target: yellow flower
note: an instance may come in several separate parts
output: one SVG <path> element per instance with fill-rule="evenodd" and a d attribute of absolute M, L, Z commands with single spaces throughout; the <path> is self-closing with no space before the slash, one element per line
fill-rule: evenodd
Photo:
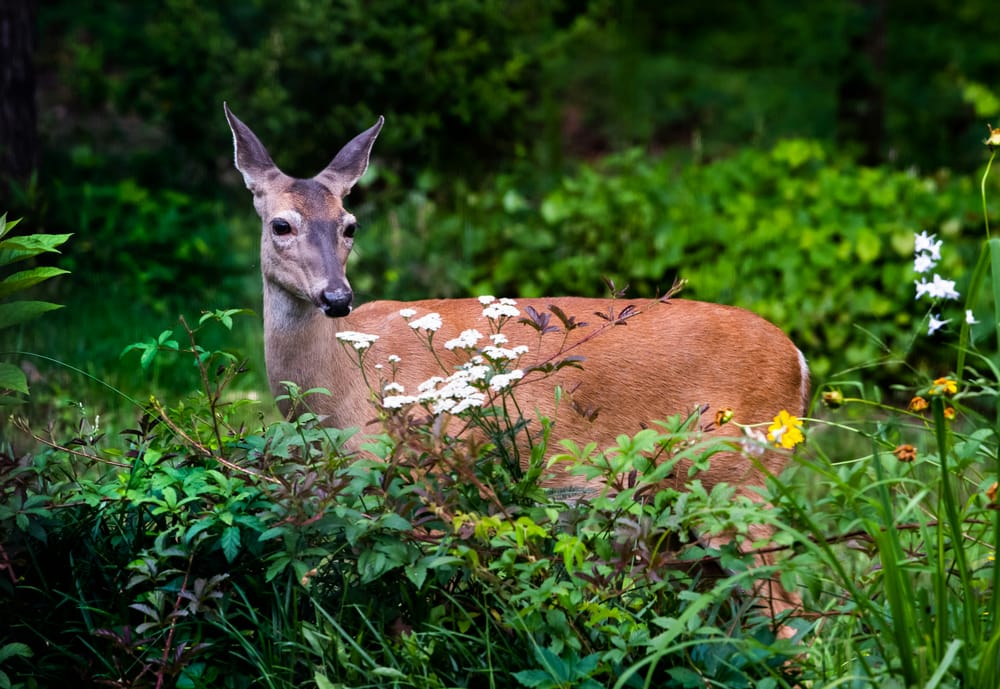
<path fill-rule="evenodd" d="M 957 413 L 954 407 L 949 406 L 944 409 L 944 417 L 948 420 L 952 420 L 956 417 Z"/>
<path fill-rule="evenodd" d="M 721 426 L 731 421 L 734 415 L 734 410 L 730 408 L 723 408 L 718 410 L 715 416 L 715 422 L 717 426 Z"/>
<path fill-rule="evenodd" d="M 918 396 L 914 396 L 911 400 L 909 404 L 909 411 L 919 412 L 927 409 L 929 405 L 927 401 L 924 397 Z"/>
<path fill-rule="evenodd" d="M 805 440 L 801 431 L 802 421 L 798 418 L 790 414 L 786 410 L 782 410 L 774 419 L 768 430 L 768 440 L 778 446 L 789 450 Z"/>
<path fill-rule="evenodd" d="M 957 382 L 953 379 L 946 377 L 941 377 L 934 380 L 928 394 L 933 395 L 941 394 L 947 396 L 952 396 L 957 393 Z"/>

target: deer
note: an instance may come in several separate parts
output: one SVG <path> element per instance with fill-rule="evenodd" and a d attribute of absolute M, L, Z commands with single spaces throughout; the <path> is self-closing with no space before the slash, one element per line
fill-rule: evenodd
<path fill-rule="evenodd" d="M 442 372 L 440 363 L 401 318 L 401 312 L 440 314 L 439 342 L 483 325 L 483 304 L 476 298 L 427 299 L 408 302 L 377 300 L 358 305 L 345 269 L 359 230 L 357 218 L 343 206 L 345 198 L 368 168 L 372 148 L 384 122 L 383 116 L 341 148 L 324 169 L 311 178 L 290 177 L 279 169 L 258 137 L 223 104 L 232 135 L 236 168 L 253 196 L 253 205 L 262 222 L 260 261 L 263 284 L 263 317 L 265 362 L 269 384 L 283 415 L 295 411 L 285 392 L 288 381 L 304 389 L 325 388 L 330 394 L 310 398 L 309 408 L 330 426 L 364 428 L 376 415 L 367 383 L 374 371 L 363 371 L 355 352 L 338 340 L 337 333 L 358 332 L 378 335 L 364 359 L 365 368 L 391 355 L 400 359 L 398 380 L 407 390 Z M 802 417 L 809 400 L 809 372 L 805 357 L 780 328 L 752 312 L 732 306 L 673 298 L 658 300 L 619 327 L 608 327 L 596 337 L 585 326 L 565 333 L 565 344 L 583 364 L 563 367 L 541 381 L 512 388 L 520 409 L 556 419 L 552 437 L 613 448 L 619 434 L 637 432 L 652 422 L 698 410 L 709 433 L 726 433 L 709 421 L 722 411 L 744 426 L 767 423 L 782 411 Z M 789 455 L 773 449 L 754 459 L 735 449 L 716 455 L 699 477 L 707 490 L 723 481 L 759 504 L 763 500 L 754 488 L 762 485 L 766 474 L 779 475 Z M 518 307 L 583 316 L 606 311 L 607 299 L 566 297 L 518 299 Z M 769 579 L 754 592 L 769 602 L 772 616 L 791 612 L 801 604 L 798 595 Z M 582 495 L 594 490 L 580 475 L 555 469 L 544 485 L 551 488 L 576 490 Z M 525 323 L 510 322 L 503 332 L 512 340 L 533 341 L 535 330 Z M 754 525 L 740 547 L 769 540 L 773 534 L 768 526 Z M 556 386 L 573 398 L 571 408 L 556 408 Z M 534 354 L 541 361 L 557 353 L 543 348 Z M 778 636 L 791 637 L 795 631 L 782 624 Z M 769 563 L 768 556 L 755 556 L 761 565 Z M 598 410 L 594 413 L 573 413 L 573 409 Z"/>

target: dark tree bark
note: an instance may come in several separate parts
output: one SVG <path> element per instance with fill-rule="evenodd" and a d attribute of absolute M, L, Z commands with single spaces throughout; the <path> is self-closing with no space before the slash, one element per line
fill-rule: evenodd
<path fill-rule="evenodd" d="M 34 0 L 0 0 L 0 180 L 24 180 L 33 172 L 37 158 L 37 143 L 34 58 L 36 32 Z"/>
<path fill-rule="evenodd" d="M 849 51 L 844 60 L 842 67 L 843 78 L 838 89 L 837 137 L 841 142 L 859 144 L 861 151 L 860 161 L 865 164 L 878 164 L 883 158 L 884 122 L 885 115 L 883 87 L 887 0 L 854 0 L 853 5 L 859 20 L 849 38 Z"/>

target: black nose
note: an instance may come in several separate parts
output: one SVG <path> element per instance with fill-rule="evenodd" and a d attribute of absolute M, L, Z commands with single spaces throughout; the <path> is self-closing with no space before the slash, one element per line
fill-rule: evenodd
<path fill-rule="evenodd" d="M 326 316 L 331 317 L 342 317 L 348 315 L 351 311 L 351 304 L 353 297 L 351 290 L 340 288 L 324 291 L 321 296 L 322 308 Z"/>

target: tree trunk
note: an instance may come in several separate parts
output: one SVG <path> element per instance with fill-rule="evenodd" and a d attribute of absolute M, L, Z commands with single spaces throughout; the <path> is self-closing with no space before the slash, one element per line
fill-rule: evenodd
<path fill-rule="evenodd" d="M 37 150 L 34 57 L 36 32 L 34 0 L 0 0 L 0 181 L 21 181 L 26 179 L 35 169 Z"/>

